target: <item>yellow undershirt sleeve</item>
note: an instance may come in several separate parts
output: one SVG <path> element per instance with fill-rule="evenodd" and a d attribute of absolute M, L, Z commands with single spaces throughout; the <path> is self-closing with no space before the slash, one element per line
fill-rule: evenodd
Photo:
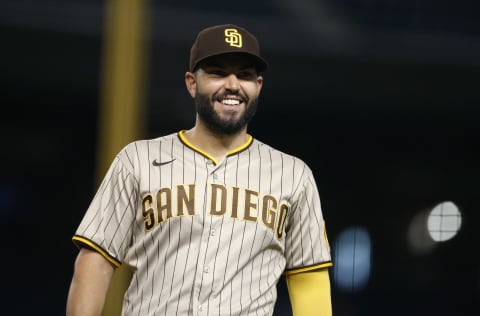
<path fill-rule="evenodd" d="M 330 280 L 328 270 L 327 268 L 303 272 L 287 275 L 286 278 L 290 301 L 292 308 L 293 316 L 332 316 L 332 309 L 330 287 Z"/>

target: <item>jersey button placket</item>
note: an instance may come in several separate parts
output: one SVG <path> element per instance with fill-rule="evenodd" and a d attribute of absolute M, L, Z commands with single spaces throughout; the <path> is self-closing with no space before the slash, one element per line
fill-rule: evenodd
<path fill-rule="evenodd" d="M 198 307 L 197 312 L 198 310 L 197 315 L 201 315 L 200 316 L 205 314 L 204 312 L 204 308 L 202 304 L 199 304 Z"/>
<path fill-rule="evenodd" d="M 202 233 L 197 265 L 196 293 L 193 295 L 196 295 L 198 299 L 194 307 L 195 314 L 201 316 L 208 314 L 207 303 L 209 299 L 209 294 L 211 291 L 212 276 L 207 254 L 209 247 L 212 229 L 209 215 L 208 204 L 205 213 L 206 217 L 205 219 Z M 214 183 L 215 166 L 211 161 L 207 163 L 207 170 L 208 174 L 206 190 L 205 194 L 208 196 L 211 194 L 211 183 Z"/>

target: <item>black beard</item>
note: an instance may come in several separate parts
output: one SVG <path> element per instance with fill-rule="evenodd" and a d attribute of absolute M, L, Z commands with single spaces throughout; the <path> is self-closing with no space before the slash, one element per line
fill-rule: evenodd
<path fill-rule="evenodd" d="M 254 99 L 248 104 L 247 100 L 244 99 L 247 105 L 245 112 L 236 120 L 226 120 L 221 118 L 215 111 L 211 100 L 206 96 L 196 91 L 195 102 L 196 110 L 200 118 L 212 132 L 218 135 L 234 135 L 243 129 L 251 120 L 255 115 L 258 105 L 258 97 Z M 218 99 L 216 95 L 211 99 L 215 100 Z"/>

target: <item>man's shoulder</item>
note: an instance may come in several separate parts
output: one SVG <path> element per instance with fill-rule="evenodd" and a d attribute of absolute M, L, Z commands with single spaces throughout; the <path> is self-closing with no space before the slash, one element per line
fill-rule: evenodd
<path fill-rule="evenodd" d="M 276 155 L 280 156 L 286 159 L 291 159 L 297 161 L 298 163 L 305 164 L 305 163 L 302 158 L 301 158 L 295 154 L 290 153 L 285 150 L 280 149 L 274 145 L 268 144 L 262 141 L 255 138 L 252 144 L 252 145 L 256 146 L 260 151 L 268 151 L 273 154 Z"/>
<path fill-rule="evenodd" d="M 177 143 L 175 142 L 181 143 L 178 137 L 178 133 L 172 133 L 168 134 L 154 138 L 150 138 L 140 139 L 132 141 L 123 147 L 117 155 L 121 157 L 126 155 L 127 156 L 147 154 L 151 150 L 168 150 L 172 148 L 172 144 Z"/>
<path fill-rule="evenodd" d="M 174 133 L 165 134 L 154 138 L 150 138 L 139 140 L 139 142 L 147 143 L 146 142 L 152 143 L 157 142 L 174 141 L 179 140 L 178 132 L 172 132 Z"/>
<path fill-rule="evenodd" d="M 124 147 L 127 149 L 129 149 L 141 146 L 148 146 L 157 145 L 163 142 L 175 141 L 179 141 L 178 132 L 174 132 L 174 133 L 167 134 L 152 138 L 139 139 L 131 142 Z"/>

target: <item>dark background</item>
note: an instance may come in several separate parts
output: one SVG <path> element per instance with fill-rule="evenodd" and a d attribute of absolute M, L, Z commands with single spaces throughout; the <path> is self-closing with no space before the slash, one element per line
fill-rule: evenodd
<path fill-rule="evenodd" d="M 372 240 L 372 268 L 369 282 L 362 291 L 345 294 L 332 284 L 334 315 L 466 315 L 477 309 L 480 296 L 480 266 L 478 262 L 479 182 L 480 138 L 480 5 L 474 0 L 340 0 L 264 1 L 244 0 L 240 2 L 168 0 L 151 2 L 152 29 L 149 52 L 147 109 L 144 114 L 146 139 L 191 127 L 194 119 L 193 105 L 184 87 L 183 77 L 187 67 L 190 46 L 197 32 L 205 26 L 222 23 L 235 23 L 246 27 L 260 38 L 263 53 L 269 63 L 258 113 L 249 131 L 259 139 L 305 160 L 314 169 L 321 196 L 331 244 L 344 228 L 358 225 L 367 228 Z M 2 243 L 0 295 L 5 315 L 63 315 L 76 250 L 70 239 L 96 189 L 95 166 L 99 112 L 105 2 L 98 0 L 81 1 L 67 0 L 3 0 L 0 4 L 0 80 L 1 88 L 0 235 Z M 462 228 L 457 236 L 425 255 L 413 253 L 406 243 L 406 230 L 416 213 L 443 201 L 455 201 L 462 213 Z M 281 281 L 276 315 L 289 315 L 288 297 Z"/>

